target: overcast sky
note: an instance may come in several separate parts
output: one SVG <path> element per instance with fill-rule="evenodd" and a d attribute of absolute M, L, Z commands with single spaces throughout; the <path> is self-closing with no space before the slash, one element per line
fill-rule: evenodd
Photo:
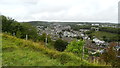
<path fill-rule="evenodd" d="M 87 22 L 91 21 L 108 22 L 118 22 L 118 1 L 120 0 L 0 0 L 0 13 L 3 15 L 11 17 L 17 20 L 18 21 L 38 21 L 36 20 L 43 21 L 81 21 L 79 22 L 83 21 Z"/>

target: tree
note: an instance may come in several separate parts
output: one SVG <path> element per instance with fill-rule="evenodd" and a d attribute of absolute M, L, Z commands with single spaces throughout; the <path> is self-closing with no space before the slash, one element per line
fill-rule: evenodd
<path fill-rule="evenodd" d="M 108 42 L 108 40 L 106 36 L 104 36 L 102 37 L 104 41 Z"/>
<path fill-rule="evenodd" d="M 59 32 L 59 37 L 62 38 L 63 33 L 61 32 Z"/>
<path fill-rule="evenodd" d="M 111 42 L 109 46 L 104 53 L 100 56 L 106 63 L 106 64 L 110 63 L 113 67 L 116 66 L 120 66 L 119 62 L 120 64 L 120 59 L 117 58 L 117 53 L 114 47 L 117 45 L 113 42 L 112 43 Z"/>
<path fill-rule="evenodd" d="M 78 39 L 84 39 L 80 36 L 75 37 Z"/>
<path fill-rule="evenodd" d="M 70 52 L 72 52 L 76 54 L 81 55 L 83 52 L 83 47 L 85 42 L 83 41 L 85 40 L 80 40 L 76 41 L 72 41 L 71 43 L 69 43 L 65 51 Z"/>
<path fill-rule="evenodd" d="M 18 30 L 16 33 L 16 37 L 21 38 L 22 34 L 21 31 Z"/>
<path fill-rule="evenodd" d="M 44 33 L 38 37 L 38 40 L 41 41 L 45 42 L 46 34 L 47 33 Z"/>
<path fill-rule="evenodd" d="M 47 43 L 52 42 L 50 35 L 47 35 L 47 40 L 48 38 L 47 42 L 49 42 Z"/>
<path fill-rule="evenodd" d="M 38 38 L 37 29 L 35 27 L 28 23 L 20 23 L 11 18 L 7 17 L 6 17 L 2 15 L 3 16 L 0 16 L 2 19 L 2 32 L 6 32 L 11 34 L 15 34 L 16 37 L 21 38 L 25 38 L 26 36 L 27 34 L 28 36 L 28 38 L 34 40 L 35 42 Z"/>
<path fill-rule="evenodd" d="M 20 23 L 16 22 L 12 22 L 14 23 L 11 23 L 10 31 L 9 32 L 13 34 L 13 33 L 17 34 L 18 30 L 20 34 L 21 30 L 21 26 L 22 27 Z"/>
<path fill-rule="evenodd" d="M 35 41 L 38 39 L 37 29 L 35 27 L 28 23 L 21 23 L 22 29 L 21 30 L 22 34 L 22 38 L 25 38 L 26 35 L 28 35 L 28 39 L 31 39 Z"/>
<path fill-rule="evenodd" d="M 68 42 L 64 41 L 60 39 L 59 39 L 55 41 L 54 48 L 59 51 L 64 51 L 65 50 L 67 45 L 68 45 Z"/>
<path fill-rule="evenodd" d="M 2 15 L 0 16 L 2 19 L 2 32 L 11 32 L 11 24 L 16 22 L 18 22 L 13 19 L 8 17 L 6 17 Z"/>

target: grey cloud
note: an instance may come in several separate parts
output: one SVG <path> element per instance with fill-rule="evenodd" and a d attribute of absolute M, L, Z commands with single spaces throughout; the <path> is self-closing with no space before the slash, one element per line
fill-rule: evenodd
<path fill-rule="evenodd" d="M 49 21 L 53 20 L 64 21 L 104 21 L 117 22 L 117 6 L 118 0 L 1 0 L 0 5 L 0 12 L 4 15 L 12 17 L 19 21 L 37 20 L 44 20 Z"/>

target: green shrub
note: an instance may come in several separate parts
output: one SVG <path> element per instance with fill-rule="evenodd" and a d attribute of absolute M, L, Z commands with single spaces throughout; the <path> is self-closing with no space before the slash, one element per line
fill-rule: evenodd
<path fill-rule="evenodd" d="M 55 41 L 54 48 L 59 51 L 63 51 L 67 48 L 65 47 L 69 44 L 67 42 L 60 39 L 59 39 Z"/>
<path fill-rule="evenodd" d="M 70 52 L 72 52 L 79 55 L 79 54 L 83 52 L 84 40 L 79 40 L 77 41 L 73 41 L 70 43 L 68 45 L 65 51 Z"/>

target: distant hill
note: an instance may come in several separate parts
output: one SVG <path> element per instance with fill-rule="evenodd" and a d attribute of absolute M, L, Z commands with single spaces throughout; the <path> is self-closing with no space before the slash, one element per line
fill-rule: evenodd
<path fill-rule="evenodd" d="M 43 26 L 50 24 L 49 22 L 43 21 L 29 21 L 31 22 L 27 22 L 25 23 L 29 23 L 35 26 L 41 25 L 45 25 Z"/>
<path fill-rule="evenodd" d="M 42 21 L 30 21 L 25 23 L 29 23 L 35 26 L 40 25 L 48 26 L 50 24 L 54 23 L 58 23 L 62 25 L 69 25 L 82 24 L 89 24 L 87 25 L 94 24 L 118 24 L 116 23 L 111 23 L 105 22 L 107 23 L 103 22 L 54 22 Z"/>

